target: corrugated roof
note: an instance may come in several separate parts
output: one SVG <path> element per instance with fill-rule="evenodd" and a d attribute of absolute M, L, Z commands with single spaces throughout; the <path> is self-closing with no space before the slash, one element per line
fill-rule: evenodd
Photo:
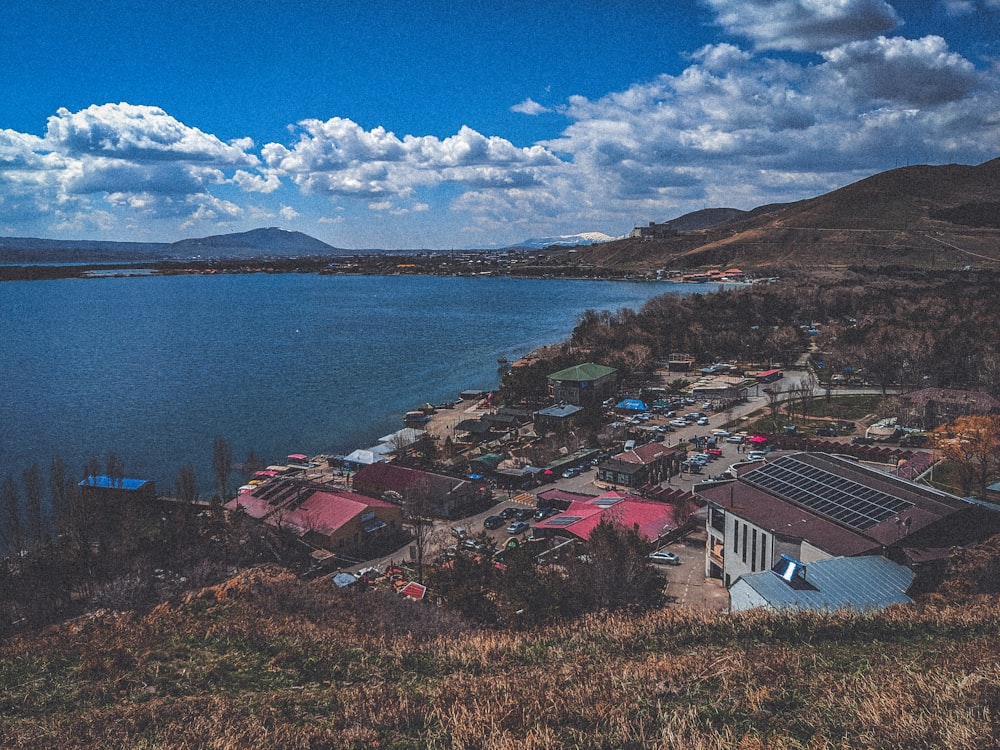
<path fill-rule="evenodd" d="M 548 376 L 549 380 L 578 381 L 593 381 L 617 372 L 615 368 L 605 366 L 594 363 L 585 363 L 559 371 Z"/>
<path fill-rule="evenodd" d="M 751 588 L 775 608 L 796 608 L 829 610 L 849 607 L 861 610 L 879 609 L 894 604 L 908 604 L 913 602 L 905 593 L 911 584 L 915 574 L 909 569 L 878 556 L 838 557 L 813 562 L 805 566 L 805 579 L 809 585 L 805 587 L 794 587 L 770 570 L 744 575 L 734 584 L 734 588 L 742 582 Z"/>

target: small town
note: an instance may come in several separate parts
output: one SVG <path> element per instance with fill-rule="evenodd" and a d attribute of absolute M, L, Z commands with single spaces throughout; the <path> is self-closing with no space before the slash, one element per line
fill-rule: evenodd
<path fill-rule="evenodd" d="M 341 456 L 290 454 L 284 462 L 255 470 L 223 509 L 262 524 L 309 559 L 299 567 L 307 577 L 324 576 L 336 587 L 390 587 L 406 597 L 442 601 L 425 578 L 460 557 L 493 560 L 500 569 L 511 550 L 528 551 L 536 565 L 562 567 L 568 557 L 585 559 L 590 535 L 600 523 L 635 530 L 648 549 L 648 562 L 665 573 L 663 602 L 722 611 L 756 607 L 869 610 L 907 602 L 940 584 L 954 548 L 977 545 L 1000 530 L 1000 503 L 952 495 L 921 482 L 942 458 L 940 427 L 968 418 L 996 419 L 1000 402 L 984 393 L 930 387 L 893 395 L 895 414 L 877 413 L 844 419 L 795 411 L 794 400 L 823 401 L 808 352 L 789 368 L 745 370 L 735 363 L 698 363 L 688 354 L 673 354 L 652 381 L 629 392 L 614 368 L 588 361 L 547 375 L 547 404 L 497 405 L 500 392 L 465 391 L 453 402 L 423 406 L 403 415 L 404 426 L 373 445 Z M 156 503 L 149 481 L 99 475 L 80 483 L 93 503 Z M 882 389 L 841 384 L 842 376 L 827 388 L 828 403 L 879 401 Z M 508 374 L 531 363 L 530 357 L 504 365 Z M 986 497 L 1000 499 L 1000 485 L 989 485 Z"/>

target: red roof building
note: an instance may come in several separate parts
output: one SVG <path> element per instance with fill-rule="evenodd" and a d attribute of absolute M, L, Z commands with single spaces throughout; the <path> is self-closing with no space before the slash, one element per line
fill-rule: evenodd
<path fill-rule="evenodd" d="M 385 501 L 342 489 L 287 480 L 277 480 L 242 493 L 224 506 L 228 511 L 245 513 L 249 516 L 277 529 L 288 532 L 312 545 L 334 552 L 352 554 L 379 548 L 384 540 L 398 540 L 402 525 L 402 514 L 399 506 Z"/>
<path fill-rule="evenodd" d="M 604 519 L 627 528 L 634 528 L 649 541 L 655 542 L 678 526 L 677 513 L 673 506 L 663 503 L 649 500 L 630 494 L 613 491 L 588 500 L 573 500 L 565 511 L 533 526 L 533 535 L 538 536 L 571 536 L 587 541 L 596 526 Z"/>

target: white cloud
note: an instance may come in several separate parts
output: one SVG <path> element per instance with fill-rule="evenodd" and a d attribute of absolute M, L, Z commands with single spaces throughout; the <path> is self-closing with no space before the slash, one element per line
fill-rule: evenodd
<path fill-rule="evenodd" d="M 244 139 L 228 144 L 195 128 L 184 125 L 158 107 L 121 104 L 93 105 L 74 114 L 61 107 L 55 116 L 49 118 L 45 140 L 49 149 L 72 156 L 110 157 L 136 161 L 182 160 L 192 162 L 253 166 L 258 163 L 257 158 L 246 151 L 253 141 Z"/>
<path fill-rule="evenodd" d="M 300 213 L 290 206 L 283 204 L 279 210 L 279 215 L 284 219 L 288 221 L 292 221 L 300 216 Z"/>
<path fill-rule="evenodd" d="M 393 196 L 401 198 L 411 198 L 417 189 L 448 183 L 469 187 L 511 187 L 538 182 L 541 169 L 558 165 L 560 160 L 542 146 L 520 148 L 500 137 L 487 137 L 463 125 L 457 134 L 444 138 L 408 135 L 401 138 L 381 127 L 366 131 L 349 119 L 334 118 L 326 121 L 308 120 L 301 122 L 298 141 L 290 147 L 275 143 L 266 144 L 261 151 L 267 167 L 274 174 L 290 177 L 304 192 L 363 197 Z"/>
<path fill-rule="evenodd" d="M 978 86 L 978 75 L 973 65 L 960 55 L 949 51 L 946 41 L 938 36 L 928 36 L 918 40 L 880 37 L 869 41 L 851 43 L 825 53 L 824 57 L 851 94 L 858 100 L 892 101 L 921 106 L 927 106 L 961 99 Z"/>
<path fill-rule="evenodd" d="M 521 102 L 511 106 L 509 109 L 513 112 L 533 116 L 552 111 L 529 97 Z"/>
<path fill-rule="evenodd" d="M 892 6 L 884 0 L 703 0 L 706 4 L 716 12 L 718 21 L 728 32 L 750 39 L 758 49 L 821 51 L 852 41 L 870 38 L 896 28 L 901 21 Z"/>
<path fill-rule="evenodd" d="M 676 76 L 664 76 L 594 100 L 573 96 L 562 112 L 574 122 L 558 137 L 542 144 L 565 157 L 572 167 L 559 173 L 566 183 L 555 193 L 569 217 L 575 204 L 599 217 L 632 216 L 640 220 L 663 220 L 703 206 L 732 205 L 744 208 L 821 193 L 886 168 L 913 161 L 977 163 L 1000 153 L 1000 89 L 994 73 L 978 71 L 937 36 L 916 40 L 879 38 L 850 43 L 826 52 L 821 63 L 808 65 L 750 55 L 728 44 L 708 46 L 692 55 L 693 64 Z M 501 205 L 496 195 L 479 194 L 464 198 L 461 207 L 495 216 L 524 207 L 513 201 Z M 532 195 L 553 194 L 554 181 Z"/>

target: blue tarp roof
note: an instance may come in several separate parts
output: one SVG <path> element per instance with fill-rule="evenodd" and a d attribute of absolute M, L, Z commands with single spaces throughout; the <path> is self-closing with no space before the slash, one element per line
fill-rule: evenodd
<path fill-rule="evenodd" d="M 138 490 L 147 484 L 150 480 L 145 480 L 129 478 L 120 478 L 114 479 L 105 475 L 93 475 L 80 482 L 79 486 L 83 487 L 87 486 L 105 488 L 118 488 L 128 490 Z"/>
<path fill-rule="evenodd" d="M 647 411 L 650 409 L 645 402 L 637 399 L 625 399 L 617 404 L 616 408 L 640 411 Z"/>

